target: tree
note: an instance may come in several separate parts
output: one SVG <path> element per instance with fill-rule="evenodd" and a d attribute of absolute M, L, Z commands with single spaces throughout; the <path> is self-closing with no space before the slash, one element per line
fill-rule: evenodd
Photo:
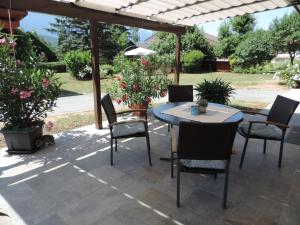
<path fill-rule="evenodd" d="M 249 32 L 254 31 L 255 26 L 256 22 L 255 18 L 254 16 L 250 14 L 248 14 L 241 16 L 237 16 L 232 19 L 230 23 L 231 25 L 232 31 L 238 34 L 239 35 L 244 35 L 248 33 Z"/>
<path fill-rule="evenodd" d="M 272 40 L 271 42 L 272 37 L 271 33 L 268 31 L 259 30 L 254 32 L 248 33 L 247 37 L 239 44 L 237 48 L 235 53 L 233 55 L 234 66 L 235 66 L 243 68 L 250 68 L 248 67 L 259 65 L 265 62 L 270 60 L 274 57 L 274 53 L 272 45 Z"/>
<path fill-rule="evenodd" d="M 214 47 L 214 52 L 217 57 L 222 58 L 228 58 L 233 54 L 235 53 L 236 49 L 241 41 L 243 41 L 248 33 L 253 31 L 255 27 L 255 18 L 251 15 L 246 14 L 248 15 L 239 16 L 235 17 L 228 21 L 223 22 L 219 28 L 218 31 L 218 42 Z"/>
<path fill-rule="evenodd" d="M 278 52 L 288 52 L 288 53 L 290 57 L 291 64 L 293 64 L 296 53 L 296 52 L 300 50 L 300 29 L 299 31 L 300 23 L 300 15 L 296 12 L 293 13 L 289 15 L 286 15 L 280 19 L 275 19 L 271 25 L 270 28 L 273 38 L 273 43 L 274 49 Z"/>
<path fill-rule="evenodd" d="M 50 24 L 51 27 L 47 30 L 52 33 L 56 33 L 58 36 L 58 49 L 59 53 L 63 54 L 71 50 L 90 50 L 90 25 L 88 21 L 74 18 L 62 17 L 56 17 L 55 22 Z M 133 37 L 135 36 L 134 31 L 131 36 L 130 29 L 123 26 L 114 25 L 99 23 L 100 54 L 103 62 L 112 62 L 114 56 L 119 52 L 129 46 L 129 36 Z"/>
<path fill-rule="evenodd" d="M 214 58 L 214 54 L 211 46 L 204 36 L 203 31 L 201 30 L 196 26 L 188 28 L 187 27 L 187 32 L 183 35 L 182 40 L 182 49 L 183 55 L 185 52 L 189 52 L 193 50 L 199 50 L 203 52 L 205 54 L 206 58 Z M 175 58 L 175 47 L 176 39 L 174 34 L 163 32 L 156 33 L 158 40 L 149 47 L 156 51 L 157 51 L 158 55 L 167 55 L 171 54 L 174 55 L 174 60 Z"/>

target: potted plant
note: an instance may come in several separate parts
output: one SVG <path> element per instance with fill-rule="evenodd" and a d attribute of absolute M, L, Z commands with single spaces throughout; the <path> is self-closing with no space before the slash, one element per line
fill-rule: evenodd
<path fill-rule="evenodd" d="M 160 67 L 158 63 L 153 63 L 156 61 L 149 58 L 147 59 L 143 58 L 138 59 L 134 59 L 130 60 L 123 59 L 122 62 L 117 62 L 123 64 L 122 68 L 120 72 L 112 81 L 112 85 L 108 92 L 111 93 L 113 99 L 119 104 L 123 103 L 127 104 L 129 108 L 134 109 L 147 109 L 149 104 L 151 103 L 153 99 L 166 96 L 167 92 L 167 88 L 170 83 L 167 73 L 165 69 Z"/>
<path fill-rule="evenodd" d="M 206 80 L 206 79 L 202 82 L 197 84 L 195 88 L 196 92 L 197 91 L 196 95 L 198 99 L 202 99 L 201 98 L 205 99 L 209 102 L 217 103 L 222 104 L 228 104 L 230 101 L 230 96 L 234 93 L 234 89 L 231 87 L 230 83 L 228 83 L 222 80 L 222 79 L 217 78 L 213 80 Z"/>
<path fill-rule="evenodd" d="M 55 104 L 55 102 L 59 95 L 59 91 L 61 83 L 54 77 L 54 73 L 46 69 L 38 67 L 36 58 L 34 54 L 25 61 L 21 61 L 15 58 L 15 54 L 14 50 L 16 43 L 13 38 L 5 34 L 0 33 L 0 77 L 1 81 L 0 88 L 0 122 L 3 123 L 3 127 L 1 131 L 3 133 L 8 149 L 8 153 L 31 153 L 36 151 L 35 140 L 42 136 L 43 120 L 47 115 L 47 111 L 51 109 Z"/>
<path fill-rule="evenodd" d="M 202 113 L 206 113 L 206 110 L 208 105 L 208 101 L 206 99 L 202 98 L 200 98 L 197 102 L 197 104 L 199 108 L 199 112 Z"/>

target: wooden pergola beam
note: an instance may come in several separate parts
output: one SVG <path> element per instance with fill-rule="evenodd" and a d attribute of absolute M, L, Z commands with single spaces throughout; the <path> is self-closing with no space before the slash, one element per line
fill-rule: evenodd
<path fill-rule="evenodd" d="M 141 28 L 153 30 L 157 31 L 161 31 L 173 33 L 177 33 L 181 34 L 185 32 L 185 27 L 173 25 L 165 23 L 144 19 L 121 15 L 116 13 L 111 13 L 92 9 L 76 6 L 75 4 L 50 0 L 11 0 L 12 9 L 19 10 L 25 10 L 55 15 L 77 18 L 87 20 L 92 20 L 100 22 L 108 23 Z M 0 8 L 8 9 L 10 5 L 8 0 L 0 0 Z"/>
<path fill-rule="evenodd" d="M 90 20 L 90 37 L 91 43 L 92 63 L 92 68 L 93 88 L 94 105 L 95 123 L 96 129 L 102 129 L 102 121 L 101 100 L 101 92 L 100 77 L 99 48 L 98 26 L 98 22 L 94 20 Z"/>

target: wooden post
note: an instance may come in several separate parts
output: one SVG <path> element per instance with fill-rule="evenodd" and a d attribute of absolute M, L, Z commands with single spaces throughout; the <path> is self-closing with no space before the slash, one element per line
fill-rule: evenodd
<path fill-rule="evenodd" d="M 179 85 L 180 72 L 181 68 L 180 57 L 181 41 L 181 34 L 178 34 L 177 32 L 176 37 L 176 43 L 175 60 L 175 72 L 174 83 L 177 85 Z"/>
<path fill-rule="evenodd" d="M 102 129 L 102 121 L 101 102 L 101 93 L 100 84 L 100 80 L 99 53 L 99 41 L 98 34 L 99 36 L 98 29 L 98 22 L 94 20 L 90 20 L 90 35 L 91 43 L 92 63 L 92 68 L 93 88 L 94 103 L 95 123 L 96 129 Z"/>

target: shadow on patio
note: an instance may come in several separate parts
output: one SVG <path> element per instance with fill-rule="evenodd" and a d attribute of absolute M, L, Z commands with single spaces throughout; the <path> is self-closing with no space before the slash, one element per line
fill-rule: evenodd
<path fill-rule="evenodd" d="M 9 214 L 10 218 L 0 217 L 0 224 L 54 225 L 90 225 L 101 224 L 105 225 L 146 224 L 150 225 L 183 224 L 206 224 L 215 225 L 226 224 L 233 225 L 272 224 L 297 225 L 300 220 L 298 210 L 300 206 L 300 146 L 289 143 L 285 144 L 282 169 L 277 169 L 277 163 L 279 148 L 279 142 L 269 142 L 266 156 L 262 154 L 262 141 L 250 140 L 243 169 L 239 171 L 238 167 L 244 139 L 237 135 L 234 147 L 237 152 L 232 158 L 229 183 L 228 210 L 222 210 L 221 203 L 224 176 L 220 175 L 217 180 L 208 175 L 183 174 L 182 179 L 182 208 L 176 209 L 176 179 L 170 179 L 170 166 L 168 162 L 159 161 L 159 157 L 169 155 L 170 139 L 167 129 L 167 125 L 151 118 L 150 129 L 150 136 L 152 152 L 153 167 L 149 167 L 147 160 L 145 138 L 126 139 L 119 142 L 119 152 L 115 154 L 115 164 L 113 168 L 109 164 L 109 131 L 106 129 L 98 131 L 92 126 L 85 127 L 57 135 L 56 140 L 56 145 L 44 149 L 33 155 L 17 156 L 10 156 L 1 150 L 1 179 L 0 184 L 1 192 L 0 205 L 1 211 Z M 293 122 L 299 121 L 300 114 L 296 114 Z"/>

